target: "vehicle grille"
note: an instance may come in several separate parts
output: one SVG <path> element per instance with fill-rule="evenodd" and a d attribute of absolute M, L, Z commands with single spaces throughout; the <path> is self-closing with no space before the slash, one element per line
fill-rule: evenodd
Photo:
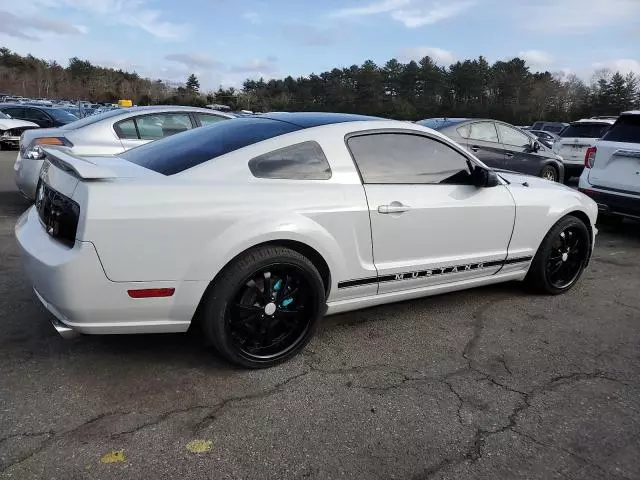
<path fill-rule="evenodd" d="M 80 209 L 78 204 L 40 180 L 37 189 L 35 206 L 41 221 L 47 233 L 62 243 L 70 247 L 74 246 L 77 229 Z"/>

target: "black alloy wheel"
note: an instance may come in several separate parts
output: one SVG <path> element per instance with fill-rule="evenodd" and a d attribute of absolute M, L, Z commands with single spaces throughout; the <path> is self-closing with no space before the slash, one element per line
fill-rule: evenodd
<path fill-rule="evenodd" d="M 585 237 L 582 230 L 574 226 L 570 226 L 561 231 L 556 237 L 551 247 L 547 260 L 547 277 L 550 283 L 554 288 L 561 289 L 565 289 L 575 281 L 582 271 L 587 260 L 589 248 L 589 239 Z"/>
<path fill-rule="evenodd" d="M 541 243 L 527 274 L 527 282 L 538 291 L 550 294 L 558 294 L 566 292 L 576 284 L 588 262 L 591 252 L 591 237 L 587 225 L 580 219 L 571 215 L 568 215 L 559 220 L 549 231 Z"/>
<path fill-rule="evenodd" d="M 268 360 L 285 354 L 299 343 L 313 323 L 313 319 L 317 310 L 311 290 L 311 281 L 302 269 L 294 265 L 276 264 L 260 269 L 250 275 L 239 287 L 226 311 L 226 326 L 236 349 L 247 358 L 258 360 Z"/>
<path fill-rule="evenodd" d="M 249 368 L 263 368 L 272 366 L 292 357 L 309 342 L 326 307 L 325 289 L 323 280 L 315 266 L 308 258 L 296 251 L 280 246 L 263 246 L 249 250 L 229 263 L 213 281 L 205 294 L 198 316 L 198 320 L 208 341 L 230 362 Z"/>

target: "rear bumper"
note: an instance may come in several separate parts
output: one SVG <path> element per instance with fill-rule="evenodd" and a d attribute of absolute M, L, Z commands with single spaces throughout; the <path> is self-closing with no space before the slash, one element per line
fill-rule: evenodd
<path fill-rule="evenodd" d="M 21 193 L 28 199 L 32 201 L 35 199 L 36 190 L 41 168 L 44 162 L 43 160 L 23 159 L 19 152 L 14 167 L 15 183 Z"/>
<path fill-rule="evenodd" d="M 50 237 L 41 225 L 33 206 L 19 218 L 15 230 L 16 237 L 21 251 L 23 267 L 40 301 L 55 318 L 54 326 L 66 338 L 74 333 L 99 334 L 154 333 L 183 332 L 187 330 L 199 301 L 206 287 L 202 282 L 112 282 L 106 277 L 94 245 L 90 242 L 77 241 L 72 248 L 66 247 Z M 176 288 L 175 294 L 171 297 L 136 299 L 129 297 L 127 290 L 146 288 Z"/>
<path fill-rule="evenodd" d="M 579 191 L 593 199 L 597 204 L 599 212 L 611 215 L 615 215 L 629 218 L 640 219 L 640 195 L 636 195 L 625 194 L 603 190 L 592 186 L 584 179 L 584 175 L 580 179 Z"/>

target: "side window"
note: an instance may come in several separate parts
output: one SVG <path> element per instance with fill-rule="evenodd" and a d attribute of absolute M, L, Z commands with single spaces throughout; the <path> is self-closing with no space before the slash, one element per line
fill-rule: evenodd
<path fill-rule="evenodd" d="M 464 125 L 460 127 L 456 129 L 456 130 L 461 137 L 467 139 L 470 137 L 471 125 Z"/>
<path fill-rule="evenodd" d="M 31 108 L 25 108 L 24 118 L 30 121 L 33 121 L 37 123 L 52 123 L 48 115 L 41 111 L 37 109 Z"/>
<path fill-rule="evenodd" d="M 360 172 L 364 183 L 373 184 L 438 184 L 443 183 L 466 184 L 470 183 L 470 172 L 469 161 L 465 156 L 443 142 L 418 135 L 394 133 L 381 133 L 351 137 L 348 141 L 348 145 Z"/>
<path fill-rule="evenodd" d="M 24 117 L 24 108 L 15 107 L 13 108 L 8 108 L 3 110 L 4 112 L 5 113 L 15 119 L 23 119 Z"/>
<path fill-rule="evenodd" d="M 163 113 L 160 114 L 140 116 L 135 119 L 141 139 L 146 140 L 154 140 L 166 137 L 192 129 L 191 119 L 188 114 L 184 113 Z"/>
<path fill-rule="evenodd" d="M 223 120 L 227 120 L 227 118 L 216 115 L 202 114 L 197 114 L 199 119 L 202 126 L 205 126 L 213 124 Z"/>
<path fill-rule="evenodd" d="M 258 178 L 305 180 L 325 180 L 331 178 L 331 169 L 320 145 L 315 142 L 309 141 L 279 149 L 254 158 L 249 163 L 249 168 L 252 174 Z"/>
<path fill-rule="evenodd" d="M 494 122 L 478 122 L 470 125 L 470 133 L 469 138 L 475 140 L 483 141 L 499 143 L 498 136 Z"/>
<path fill-rule="evenodd" d="M 117 123 L 114 125 L 114 129 L 117 135 L 120 139 L 139 139 L 138 134 L 136 130 L 136 126 L 133 119 L 128 119 Z"/>
<path fill-rule="evenodd" d="M 503 144 L 512 146 L 521 147 L 525 147 L 530 145 L 531 141 L 529 137 L 523 133 L 511 127 L 498 123 L 497 127 Z"/>

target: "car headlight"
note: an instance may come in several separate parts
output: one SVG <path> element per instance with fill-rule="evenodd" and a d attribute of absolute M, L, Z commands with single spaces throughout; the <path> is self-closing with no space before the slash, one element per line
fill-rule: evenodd
<path fill-rule="evenodd" d="M 27 147 L 24 151 L 23 158 L 35 160 L 42 160 L 46 156 L 41 146 L 60 146 L 73 147 L 73 145 L 70 141 L 63 137 L 43 137 L 34 139 Z"/>

